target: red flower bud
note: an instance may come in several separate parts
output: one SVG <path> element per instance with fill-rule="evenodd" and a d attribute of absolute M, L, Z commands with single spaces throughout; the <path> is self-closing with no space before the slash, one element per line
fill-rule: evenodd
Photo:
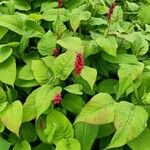
<path fill-rule="evenodd" d="M 110 21 L 112 17 L 114 10 L 116 6 L 115 0 L 113 3 L 112 1 L 111 7 L 110 5 L 109 11 L 107 15 L 108 20 Z"/>
<path fill-rule="evenodd" d="M 82 53 L 77 53 L 76 58 L 75 64 L 74 65 L 74 69 L 75 75 L 80 75 L 82 70 L 84 67 L 84 58 Z"/>
<path fill-rule="evenodd" d="M 42 129 L 46 128 L 44 126 L 44 123 L 41 119 L 40 122 L 40 128 Z"/>
<path fill-rule="evenodd" d="M 53 101 L 54 105 L 59 105 L 61 103 L 62 99 L 62 95 L 59 93 L 54 96 Z"/>
<path fill-rule="evenodd" d="M 58 4 L 58 8 L 61 8 L 63 4 L 63 0 L 57 0 Z"/>
<path fill-rule="evenodd" d="M 59 56 L 59 49 L 57 48 L 56 47 L 53 51 L 53 55 L 56 57 Z"/>

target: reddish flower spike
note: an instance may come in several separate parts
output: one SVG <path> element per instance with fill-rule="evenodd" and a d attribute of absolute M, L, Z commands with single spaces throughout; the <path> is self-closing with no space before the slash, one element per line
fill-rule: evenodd
<path fill-rule="evenodd" d="M 107 15 L 108 20 L 110 21 L 112 17 L 114 10 L 116 6 L 115 0 L 113 3 L 112 1 L 111 7 L 110 5 L 109 11 Z"/>
<path fill-rule="evenodd" d="M 56 47 L 53 51 L 53 55 L 56 57 L 59 56 L 59 49 L 57 48 Z"/>
<path fill-rule="evenodd" d="M 59 105 L 61 103 L 62 99 L 62 95 L 59 93 L 60 94 L 56 94 L 53 99 L 54 106 L 55 105 Z"/>
<path fill-rule="evenodd" d="M 63 4 L 63 0 L 57 0 L 58 4 L 58 8 L 61 8 Z"/>
<path fill-rule="evenodd" d="M 82 70 L 84 67 L 84 58 L 82 53 L 77 53 L 76 58 L 75 64 L 74 65 L 74 69 L 75 75 L 80 75 Z"/>

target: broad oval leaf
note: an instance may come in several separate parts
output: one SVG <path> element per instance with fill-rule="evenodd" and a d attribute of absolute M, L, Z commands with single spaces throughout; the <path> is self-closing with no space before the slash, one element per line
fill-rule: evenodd
<path fill-rule="evenodd" d="M 81 150 L 81 148 L 80 144 L 78 140 L 73 138 L 69 138 L 71 139 L 63 139 L 59 141 L 56 145 L 56 150 L 61 150 L 59 149 L 64 150 Z"/>
<path fill-rule="evenodd" d="M 59 78 L 61 80 L 66 80 L 73 70 L 74 68 L 75 57 L 75 53 L 70 51 L 69 51 L 65 52 L 66 53 L 60 55 L 60 56 L 55 59 L 54 66 L 54 71 L 55 77 Z"/>
<path fill-rule="evenodd" d="M 0 26 L 1 26 L 5 27 L 17 33 L 22 35 L 24 33 L 23 24 L 23 19 L 18 15 L 1 15 L 0 18 Z"/>
<path fill-rule="evenodd" d="M 28 1 L 24 0 L 19 1 L 21 0 L 13 0 L 14 6 L 16 9 L 24 11 L 27 11 L 31 9 L 31 7 Z"/>
<path fill-rule="evenodd" d="M 57 144 L 58 141 L 64 138 L 73 138 L 74 134 L 73 128 L 71 123 L 70 122 L 67 118 L 67 117 L 62 114 L 62 113 L 57 110 L 50 109 L 48 113 L 48 115 L 44 115 L 40 116 L 36 122 L 36 130 L 39 137 L 44 143 L 52 143 Z"/>
<path fill-rule="evenodd" d="M 54 48 L 56 47 L 56 38 L 54 34 L 49 30 L 47 33 L 45 33 L 38 43 L 38 50 L 40 54 L 44 56 L 47 55 L 52 55 L 53 53 Z"/>
<path fill-rule="evenodd" d="M 82 85 L 78 84 L 72 84 L 74 85 L 70 85 L 64 88 L 64 90 L 68 91 L 70 93 L 81 95 L 83 94 L 81 90 L 82 90 Z"/>
<path fill-rule="evenodd" d="M 56 42 L 63 47 L 68 50 L 71 50 L 77 52 L 75 51 L 79 52 L 77 51 L 83 51 L 84 47 L 80 38 L 78 37 L 68 37 L 61 39 Z"/>
<path fill-rule="evenodd" d="M 4 139 L 0 137 L 0 148 L 3 150 L 9 150 L 9 149 L 11 145 L 11 143 L 10 143 Z"/>
<path fill-rule="evenodd" d="M 43 84 L 47 83 L 52 80 L 53 76 L 53 73 L 49 67 L 48 69 L 48 66 L 43 62 L 45 61 L 38 59 L 40 60 L 32 60 L 31 67 L 31 69 L 36 80 L 39 84 Z"/>
<path fill-rule="evenodd" d="M 31 64 L 30 63 L 24 66 L 18 71 L 17 78 L 24 80 L 33 80 L 34 78 L 33 72 L 32 72 L 31 68 Z"/>
<path fill-rule="evenodd" d="M 63 138 L 73 138 L 74 134 L 73 128 L 72 125 L 68 119 L 60 112 L 55 110 L 51 110 L 48 115 L 47 118 L 47 128 L 45 130 L 45 134 L 49 135 L 48 136 L 47 140 L 49 141 L 53 140 L 51 141 L 56 144 L 57 142 Z M 54 128 L 55 129 L 54 132 L 50 129 Z"/>
<path fill-rule="evenodd" d="M 95 68 L 87 67 L 89 66 L 84 66 L 84 67 L 80 75 L 86 82 L 87 80 L 87 82 L 90 86 L 92 90 L 97 77 L 97 70 Z"/>
<path fill-rule="evenodd" d="M 36 110 L 36 97 L 35 99 L 36 94 L 39 89 L 37 89 L 33 91 L 27 98 L 24 104 L 23 105 L 23 122 L 30 121 L 35 118 L 36 118 L 37 111 Z"/>
<path fill-rule="evenodd" d="M 15 81 L 16 77 L 16 65 L 15 58 L 12 56 L 10 57 L 2 63 L 0 63 L 0 80 L 5 83 L 8 84 L 13 85 Z"/>
<path fill-rule="evenodd" d="M 22 120 L 23 113 L 22 106 L 21 102 L 20 101 L 16 101 L 14 102 L 11 104 L 10 104 L 1 112 L 0 117 L 0 118 L 2 122 L 9 130 L 13 132 L 17 135 L 19 136 L 19 130 Z"/>
<path fill-rule="evenodd" d="M 148 42 L 147 42 L 142 34 L 138 32 L 136 32 L 132 33 L 132 34 L 134 41 L 131 46 L 131 48 L 133 52 L 134 55 L 136 56 L 140 56 L 144 55 L 148 52 L 149 48 L 149 46 Z"/>
<path fill-rule="evenodd" d="M 96 39 L 98 45 L 102 48 L 103 48 L 104 51 L 110 55 L 115 56 L 116 56 L 116 54 L 118 46 L 116 39 L 114 36 L 102 37 L 103 36 L 99 37 L 98 37 L 97 41 Z"/>
<path fill-rule="evenodd" d="M 40 87 L 37 93 L 36 94 L 35 99 L 36 97 L 36 104 L 37 114 L 37 118 L 45 111 L 47 110 L 51 103 L 51 102 L 56 94 L 61 93 L 61 89 L 62 91 L 61 87 L 57 86 L 58 87 L 51 88 L 51 85 L 45 85 L 41 87 Z"/>
<path fill-rule="evenodd" d="M 18 143 L 14 146 L 13 150 L 31 150 L 31 147 L 28 141 L 22 140 L 24 141 L 22 141 Z"/>
<path fill-rule="evenodd" d="M 0 47 L 0 63 L 1 63 L 7 59 L 12 53 L 12 48 L 10 47 L 4 46 L 6 47 Z"/>
<path fill-rule="evenodd" d="M 85 103 L 80 96 L 72 94 L 66 94 L 63 99 L 62 102 L 62 106 L 67 110 L 75 114 L 76 114 L 80 113 L 85 104 Z"/>
<path fill-rule="evenodd" d="M 92 146 L 97 135 L 98 130 L 98 126 L 85 123 L 83 123 L 79 122 L 81 123 L 77 123 L 74 125 L 75 137 L 78 141 L 79 140 L 80 143 L 82 148 L 85 150 L 90 150 Z"/>
<path fill-rule="evenodd" d="M 110 148 L 118 147 L 122 146 L 131 140 L 137 137 L 143 132 L 147 125 L 148 115 L 148 114 L 144 108 L 140 106 L 136 106 L 131 103 L 130 103 L 123 101 L 118 104 L 117 105 L 115 113 L 114 126 L 115 124 L 116 131 L 112 139 L 110 144 L 108 145 L 107 149 Z"/>
<path fill-rule="evenodd" d="M 112 122 L 114 121 L 115 102 L 109 94 L 105 93 L 100 93 L 96 95 L 85 105 L 85 106 L 82 110 L 80 114 L 78 115 L 76 121 L 74 122 L 84 122 L 97 125 L 100 125 Z"/>
<path fill-rule="evenodd" d="M 130 141 L 127 143 L 132 150 L 140 150 L 138 149 L 149 150 L 150 148 L 150 141 L 149 143 L 150 135 L 150 130 L 146 130 L 143 132 L 136 138 L 131 141 Z"/>

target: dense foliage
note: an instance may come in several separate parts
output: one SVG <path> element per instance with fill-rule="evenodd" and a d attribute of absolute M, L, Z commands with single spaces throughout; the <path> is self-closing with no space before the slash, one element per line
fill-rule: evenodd
<path fill-rule="evenodd" d="M 6 150 L 10 149 L 17 150 L 99 150 L 105 149 L 122 150 L 150 150 L 150 126 L 149 122 L 150 106 L 150 61 L 149 57 L 150 29 L 150 0 L 56 0 L 0 0 L 0 150 Z"/>

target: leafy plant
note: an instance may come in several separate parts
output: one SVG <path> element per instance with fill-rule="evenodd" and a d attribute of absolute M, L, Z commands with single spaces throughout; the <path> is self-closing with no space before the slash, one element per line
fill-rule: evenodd
<path fill-rule="evenodd" d="M 101 149 L 128 150 L 149 150 L 150 128 L 149 122 L 150 106 L 150 61 L 149 57 L 150 33 L 150 17 L 149 13 L 150 5 L 150 0 L 123 0 L 55 0 L 1 0 L 0 3 L 0 149 L 5 150 L 55 150 L 103 150 Z"/>

